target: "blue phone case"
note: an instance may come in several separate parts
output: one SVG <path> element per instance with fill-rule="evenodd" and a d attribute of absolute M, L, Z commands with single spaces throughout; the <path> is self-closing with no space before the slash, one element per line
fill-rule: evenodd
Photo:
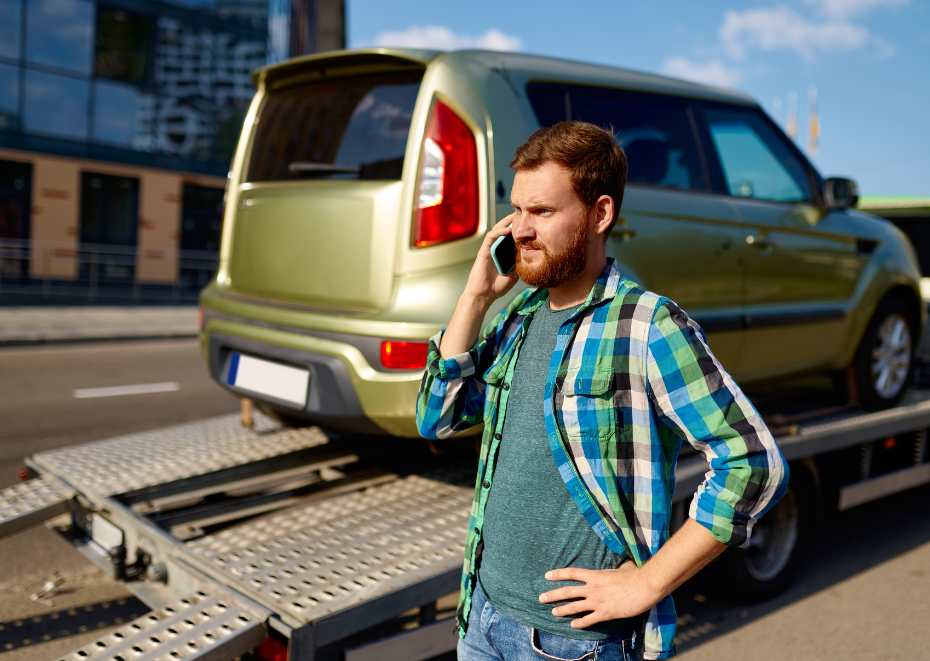
<path fill-rule="evenodd" d="M 492 259 L 498 271 L 502 275 L 506 275 L 515 268 L 515 263 L 506 271 L 503 270 L 497 254 L 498 249 L 507 238 L 513 235 L 501 235 L 492 245 L 490 250 Z"/>

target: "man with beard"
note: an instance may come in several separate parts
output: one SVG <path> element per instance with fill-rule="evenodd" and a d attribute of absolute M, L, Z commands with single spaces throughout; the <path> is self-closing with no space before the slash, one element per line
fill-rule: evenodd
<path fill-rule="evenodd" d="M 427 438 L 443 438 L 483 422 L 484 430 L 466 548 L 458 616 L 459 661 L 529 659 L 629 659 L 640 648 L 650 660 L 674 656 L 675 613 L 670 593 L 727 547 L 747 545 L 754 524 L 785 492 L 788 474 L 784 459 L 758 413 L 712 355 L 702 331 L 676 304 L 622 277 L 606 253 L 607 238 L 618 217 L 627 172 L 626 157 L 611 133 L 583 122 L 566 122 L 535 132 L 514 157 L 513 214 L 496 224 L 485 238 L 448 327 L 432 338 L 417 407 L 418 429 Z M 668 540 L 675 462 L 684 438 L 712 464 L 683 526 Z M 516 273 L 500 275 L 489 256 L 494 240 L 511 232 L 517 245 Z M 529 286 L 479 334 L 481 322 L 496 300 L 511 290 L 519 276 Z"/>

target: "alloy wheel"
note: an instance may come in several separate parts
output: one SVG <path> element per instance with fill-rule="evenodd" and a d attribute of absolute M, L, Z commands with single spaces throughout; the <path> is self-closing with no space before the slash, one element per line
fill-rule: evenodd
<path fill-rule="evenodd" d="M 885 399 L 891 399 L 900 393 L 906 382 L 910 365 L 911 345 L 911 335 L 908 323 L 902 314 L 893 312 L 883 320 L 876 334 L 872 350 L 872 380 L 875 392 Z"/>

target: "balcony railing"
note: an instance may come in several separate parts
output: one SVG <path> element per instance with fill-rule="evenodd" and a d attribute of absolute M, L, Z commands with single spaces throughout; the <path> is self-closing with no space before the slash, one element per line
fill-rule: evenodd
<path fill-rule="evenodd" d="M 152 249 L 128 246 L 0 238 L 0 303 L 57 301 L 88 302 L 188 303 L 196 301 L 197 292 L 212 279 L 218 266 L 219 255 L 213 251 Z"/>

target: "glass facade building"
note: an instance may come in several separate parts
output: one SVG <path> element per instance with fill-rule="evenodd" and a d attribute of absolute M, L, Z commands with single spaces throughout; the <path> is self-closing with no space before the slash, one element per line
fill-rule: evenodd
<path fill-rule="evenodd" d="M 224 182 L 244 117 L 254 93 L 250 73 L 259 66 L 300 54 L 344 47 L 344 0 L 0 0 L 0 275 L 0 305 L 20 286 L 34 285 L 41 279 L 45 291 L 65 283 L 92 288 L 94 298 L 109 285 L 132 284 L 137 295 L 142 285 L 200 286 L 205 277 L 189 253 L 215 254 Z"/>
<path fill-rule="evenodd" d="M 183 4 L 172 4 L 142 0 L 109 0 L 106 4 L 89 0 L 0 0 L 0 146 L 224 176 L 240 124 L 253 94 L 250 72 L 267 61 L 268 35 L 268 0 L 239 0 Z"/>

